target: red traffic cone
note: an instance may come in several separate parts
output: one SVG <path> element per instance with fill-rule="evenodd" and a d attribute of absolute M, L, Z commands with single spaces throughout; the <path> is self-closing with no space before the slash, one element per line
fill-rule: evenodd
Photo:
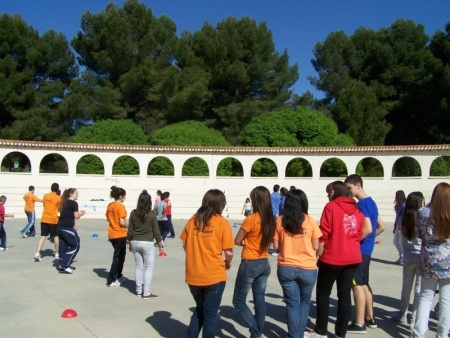
<path fill-rule="evenodd" d="M 71 309 L 66 309 L 66 311 L 65 309 L 61 315 L 62 318 L 73 318 L 77 317 L 77 312 L 75 310 Z"/>
<path fill-rule="evenodd" d="M 382 242 L 378 240 L 374 243 L 377 245 L 380 245 L 381 243 Z"/>
<path fill-rule="evenodd" d="M 164 251 L 160 251 L 159 256 L 163 257 L 167 256 L 166 252 Z"/>

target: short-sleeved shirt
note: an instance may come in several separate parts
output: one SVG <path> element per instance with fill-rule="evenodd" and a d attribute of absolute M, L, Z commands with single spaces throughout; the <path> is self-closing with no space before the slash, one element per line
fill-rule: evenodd
<path fill-rule="evenodd" d="M 109 204 L 106 211 L 106 217 L 109 223 L 108 232 L 108 238 L 113 239 L 127 237 L 127 229 L 120 225 L 120 219 L 122 218 L 126 219 L 127 215 L 126 209 L 122 203 L 117 201 L 114 201 Z"/>
<path fill-rule="evenodd" d="M 201 231 L 197 230 L 194 223 L 195 215 L 188 221 L 180 235 L 180 238 L 185 245 L 186 256 L 185 261 L 186 274 L 185 277 L 185 282 L 190 285 L 201 286 L 216 284 L 227 280 L 227 276 L 224 259 L 222 252 L 227 249 L 234 249 L 234 242 L 232 232 L 229 222 L 221 216 L 216 214 L 210 220 L 205 228 Z"/>
<path fill-rule="evenodd" d="M 358 207 L 365 217 L 370 219 L 372 226 L 372 233 L 371 233 L 361 241 L 360 249 L 362 255 L 371 256 L 373 252 L 374 247 L 377 228 L 378 219 L 379 215 L 377 205 L 371 197 L 367 197 L 362 199 L 357 203 Z"/>
<path fill-rule="evenodd" d="M 274 217 L 278 217 L 279 215 L 279 209 L 281 201 L 281 196 L 279 192 L 274 192 L 272 193 L 271 194 L 271 198 L 272 212 Z"/>
<path fill-rule="evenodd" d="M 35 202 L 40 200 L 39 199 L 37 196 L 36 196 L 30 191 L 23 196 L 23 198 L 25 201 L 25 208 L 24 206 L 25 211 L 30 212 L 34 212 L 35 210 Z"/>
<path fill-rule="evenodd" d="M 168 216 L 171 216 L 172 215 L 171 208 L 172 210 L 172 205 L 170 200 L 169 199 L 165 199 L 164 201 L 166 204 L 165 214 Z"/>
<path fill-rule="evenodd" d="M 54 192 L 51 192 L 44 195 L 42 201 L 43 199 L 43 213 L 41 218 L 41 222 L 44 223 L 57 225 L 58 223 L 58 209 L 61 201 L 61 197 Z"/>
<path fill-rule="evenodd" d="M 167 203 L 165 201 L 161 201 L 156 205 L 155 210 L 157 215 L 157 219 L 162 221 L 163 220 L 168 220 L 164 209 L 167 207 Z"/>
<path fill-rule="evenodd" d="M 75 218 L 74 213 L 79 211 L 77 210 L 79 210 L 77 201 L 69 200 L 71 199 L 67 200 L 64 206 L 61 211 L 58 224 L 59 227 L 68 228 L 72 228 L 75 224 Z"/>
<path fill-rule="evenodd" d="M 283 216 L 279 217 L 276 222 L 276 230 L 273 239 L 279 242 L 279 247 L 278 266 L 292 266 L 311 270 L 317 268 L 317 263 L 316 252 L 312 246 L 312 240 L 318 239 L 323 235 L 316 221 L 310 216 L 305 214 L 302 227 L 305 231 L 301 234 L 293 234 L 285 230 L 285 229 L 282 225 Z"/>
<path fill-rule="evenodd" d="M 241 258 L 250 260 L 254 259 L 267 258 L 268 256 L 268 248 L 261 253 L 260 250 L 260 243 L 262 238 L 261 231 L 261 218 L 259 213 L 254 213 L 246 217 L 240 228 L 246 232 L 245 243 L 242 250 L 241 254 Z"/>
<path fill-rule="evenodd" d="M 0 222 L 4 222 L 5 209 L 3 204 L 0 204 Z"/>

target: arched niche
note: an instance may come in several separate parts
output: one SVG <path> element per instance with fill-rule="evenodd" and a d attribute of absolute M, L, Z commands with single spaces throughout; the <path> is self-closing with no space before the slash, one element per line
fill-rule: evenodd
<path fill-rule="evenodd" d="M 384 177 L 384 171 L 382 163 L 377 159 L 373 157 L 366 157 L 361 160 L 357 165 L 355 172 L 358 175 L 362 177 Z"/>
<path fill-rule="evenodd" d="M 1 172 L 26 172 L 31 173 L 31 163 L 27 155 L 21 152 L 11 152 L 4 156 L 1 162 Z"/>
<path fill-rule="evenodd" d="M 286 177 L 312 177 L 312 168 L 310 162 L 303 158 L 295 158 L 290 161 L 289 162 L 286 167 L 285 174 Z"/>
<path fill-rule="evenodd" d="M 153 158 L 149 163 L 149 164 L 147 168 L 147 175 L 164 176 L 174 176 L 174 166 L 171 160 L 166 157 L 162 156 L 160 156 Z"/>
<path fill-rule="evenodd" d="M 204 176 L 208 177 L 209 175 L 209 169 L 207 163 L 202 159 L 198 157 L 192 157 L 185 161 L 182 168 L 182 176 Z"/>
<path fill-rule="evenodd" d="M 341 159 L 337 158 L 329 158 L 322 163 L 320 170 L 320 177 L 344 177 L 348 176 L 348 171 L 346 165 Z"/>
<path fill-rule="evenodd" d="M 445 156 L 440 156 L 433 161 L 430 168 L 430 176 L 436 176 L 434 177 L 444 176 L 449 177 L 450 175 L 450 156 L 447 156 L 443 155 Z"/>
<path fill-rule="evenodd" d="M 96 155 L 91 154 L 87 154 L 80 158 L 78 162 L 77 163 L 76 170 L 76 174 L 91 174 L 104 175 L 105 172 L 104 165 L 101 159 Z"/>
<path fill-rule="evenodd" d="M 56 153 L 46 155 L 44 158 L 43 157 L 40 163 L 39 170 L 40 173 L 68 173 L 68 164 L 65 158 L 61 155 Z"/>
<path fill-rule="evenodd" d="M 276 165 L 274 161 L 268 158 L 260 158 L 253 163 L 251 170 L 251 177 L 277 177 L 278 175 L 278 171 Z"/>
<path fill-rule="evenodd" d="M 127 155 L 123 155 L 116 159 L 113 165 L 112 170 L 112 174 L 115 175 L 131 175 L 129 176 L 139 175 L 139 165 L 136 159 L 132 157 Z"/>
<path fill-rule="evenodd" d="M 243 177 L 243 167 L 240 161 L 234 158 L 230 157 L 226 158 L 225 158 L 220 161 L 217 167 L 216 176 L 221 177 Z"/>
<path fill-rule="evenodd" d="M 422 171 L 419 162 L 415 159 L 411 157 L 402 157 L 396 160 L 393 166 L 392 171 L 392 177 L 420 177 L 422 173 Z"/>

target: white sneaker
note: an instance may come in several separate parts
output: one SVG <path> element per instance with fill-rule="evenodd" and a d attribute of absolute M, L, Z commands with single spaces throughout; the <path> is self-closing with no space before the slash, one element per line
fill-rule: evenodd
<path fill-rule="evenodd" d="M 275 257 L 279 255 L 279 252 L 275 251 L 271 252 L 273 253 L 270 253 L 271 256 L 275 256 Z"/>
<path fill-rule="evenodd" d="M 60 268 L 60 272 L 59 270 L 60 273 L 72 274 L 74 270 L 72 268 L 68 267 L 64 269 Z"/>
<path fill-rule="evenodd" d="M 304 338 L 326 338 L 329 336 L 325 335 L 321 335 L 313 331 L 308 331 L 310 332 L 305 332 L 304 334 Z"/>
<path fill-rule="evenodd" d="M 54 257 L 55 259 L 59 259 L 59 254 L 55 254 Z"/>
<path fill-rule="evenodd" d="M 117 280 L 108 285 L 108 287 L 122 286 L 121 285 L 121 283 Z"/>
<path fill-rule="evenodd" d="M 7 247 L 3 248 L 5 247 L 0 247 L 0 251 L 6 251 L 10 249 Z"/>
<path fill-rule="evenodd" d="M 41 262 L 42 260 L 42 258 L 40 254 L 38 253 L 37 252 L 34 256 L 35 263 L 36 262 Z"/>

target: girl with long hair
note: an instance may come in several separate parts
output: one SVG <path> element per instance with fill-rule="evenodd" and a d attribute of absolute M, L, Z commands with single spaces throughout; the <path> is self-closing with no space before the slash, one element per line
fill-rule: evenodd
<path fill-rule="evenodd" d="M 338 297 L 337 316 L 335 327 L 335 336 L 345 338 L 351 314 L 351 291 L 355 273 L 362 260 L 359 241 L 372 232 L 371 221 L 365 222 L 365 216 L 360 212 L 345 183 L 338 180 L 329 184 L 326 188 L 327 195 L 329 200 L 322 213 L 320 224 L 320 228 L 322 232 L 318 252 L 319 260 L 318 265 L 319 269 L 316 288 L 316 323 L 314 331 L 305 334 L 305 337 L 327 337 L 328 328 L 330 296 L 334 283 L 337 282 L 337 293 Z"/>
<path fill-rule="evenodd" d="M 158 245 L 161 252 L 164 246 L 162 242 L 157 220 L 155 212 L 152 209 L 152 202 L 151 197 L 145 189 L 139 196 L 136 208 L 130 214 L 127 238 L 130 250 L 133 254 L 135 259 L 135 269 L 136 295 L 142 297 L 142 299 L 158 298 L 157 294 L 151 293 L 151 286 L 155 257 L 155 249 L 154 240 Z"/>
<path fill-rule="evenodd" d="M 108 237 L 114 249 L 113 258 L 109 274 L 107 280 L 107 286 L 109 287 L 120 286 L 123 280 L 123 274 L 122 274 L 126 253 L 127 230 L 128 224 L 126 219 L 127 213 L 123 203 L 126 198 L 126 191 L 122 188 L 115 186 L 111 187 L 110 197 L 115 200 L 107 205 L 106 216 L 109 224 L 108 229 Z"/>
<path fill-rule="evenodd" d="M 185 263 L 185 280 L 196 303 L 196 307 L 191 318 L 187 333 L 188 338 L 197 337 L 203 328 L 203 338 L 214 338 L 218 324 L 218 311 L 227 279 L 226 271 L 230 268 L 233 255 L 234 243 L 230 223 L 221 215 L 226 205 L 226 199 L 224 193 L 217 189 L 213 189 L 206 192 L 203 198 L 201 206 L 186 224 L 180 236 L 186 254 Z"/>
<path fill-rule="evenodd" d="M 431 307 L 438 284 L 439 286 L 439 310 L 440 314 L 436 331 L 436 337 L 447 337 L 450 327 L 450 184 L 442 182 L 436 185 L 433 191 L 430 203 L 426 206 L 419 209 L 416 222 L 416 229 L 418 236 L 422 241 L 420 257 L 421 285 L 421 289 L 414 330 L 411 337 L 415 338 L 424 337 L 428 329 L 428 321 Z"/>
<path fill-rule="evenodd" d="M 421 240 L 416 235 L 416 217 L 419 209 L 424 206 L 424 195 L 420 192 L 412 192 L 407 197 L 403 213 L 401 217 L 401 237 L 403 249 L 403 273 L 400 310 L 397 319 L 400 324 L 408 324 L 406 313 L 409 306 L 410 296 L 413 285 L 415 280 L 413 305 L 411 315 L 410 329 L 414 327 L 420 293 L 420 268 L 419 263 L 421 244 Z"/>
<path fill-rule="evenodd" d="M 403 190 L 398 190 L 395 195 L 394 208 L 396 215 L 394 223 L 394 230 L 393 228 L 394 237 L 393 242 L 398 252 L 399 257 L 396 263 L 402 265 L 403 263 L 403 242 L 401 237 L 402 235 L 402 216 L 404 212 L 406 198 L 405 194 Z"/>
<path fill-rule="evenodd" d="M 72 263 L 80 249 L 80 239 L 78 235 L 75 220 L 86 214 L 86 210 L 79 211 L 77 200 L 78 198 L 78 192 L 76 188 L 71 188 L 64 191 L 61 197 L 61 202 L 59 206 L 59 210 L 60 214 L 57 228 L 59 237 L 59 264 L 58 268 L 60 273 L 72 274 L 73 272 Z"/>
<path fill-rule="evenodd" d="M 236 279 L 233 297 L 233 305 L 242 315 L 249 326 L 250 334 L 252 338 L 258 338 L 262 336 L 266 313 L 265 292 L 268 278 L 271 272 L 270 264 L 268 260 L 268 252 L 269 246 L 272 241 L 275 229 L 275 222 L 272 211 L 270 191 L 266 187 L 258 186 L 251 191 L 250 196 L 252 203 L 253 213 L 247 217 L 242 224 L 235 238 L 234 243 L 243 247 L 241 255 L 242 259 L 239 268 Z M 246 303 L 247 294 L 252 289 L 255 311 L 254 316 Z"/>
<path fill-rule="evenodd" d="M 316 252 L 319 247 L 319 239 L 322 235 L 317 222 L 302 209 L 302 205 L 308 204 L 301 200 L 307 196 L 297 189 L 287 193 L 285 202 L 283 215 L 276 220 L 276 230 L 273 239 L 273 245 L 275 250 L 279 250 L 277 269 L 277 276 L 283 291 L 284 298 L 286 303 L 286 315 L 288 331 L 287 337 L 303 337 L 308 317 L 310 304 L 311 294 L 316 282 L 317 274 L 317 263 Z"/>

